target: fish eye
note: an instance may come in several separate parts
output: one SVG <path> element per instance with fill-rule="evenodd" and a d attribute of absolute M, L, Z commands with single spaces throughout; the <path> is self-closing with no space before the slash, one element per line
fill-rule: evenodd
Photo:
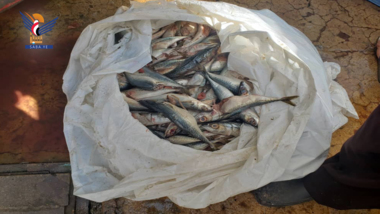
<path fill-rule="evenodd" d="M 205 116 L 203 116 L 200 118 L 200 122 L 206 122 L 207 121 L 207 117 Z"/>
<path fill-rule="evenodd" d="M 217 124 L 211 124 L 211 128 L 217 129 L 218 127 L 219 129 L 219 125 Z"/>

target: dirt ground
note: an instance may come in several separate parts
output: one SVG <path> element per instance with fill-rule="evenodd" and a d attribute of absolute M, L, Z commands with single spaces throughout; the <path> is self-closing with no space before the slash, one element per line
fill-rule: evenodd
<path fill-rule="evenodd" d="M 0 15 L 0 66 L 2 71 L 0 72 L 1 96 L 6 98 L 0 108 L 0 163 L 70 161 L 63 134 L 62 117 L 66 101 L 61 89 L 62 83 L 62 76 L 67 64 L 71 50 L 81 32 L 87 25 L 112 15 L 120 5 L 130 6 L 129 1 L 115 0 L 63 0 L 40 0 L 38 1 L 26 1 Z M 339 0 L 225 0 L 226 2 L 253 9 L 269 9 L 306 34 L 319 50 L 323 60 L 337 62 L 343 68 L 336 80 L 345 88 L 359 115 L 359 120 L 349 118 L 349 122 L 333 134 L 329 156 L 336 154 L 345 142 L 364 122 L 380 102 L 380 85 L 376 78 L 377 64 L 374 54 L 374 43 L 380 35 L 380 8 L 364 0 Z M 212 205 L 205 209 L 193 210 L 178 207 L 167 199 L 162 199 L 144 202 L 137 202 L 121 199 L 104 202 L 100 213 L 185 213 L 348 213 L 352 214 L 365 213 L 380 213 L 380 210 L 363 210 L 339 211 L 310 202 L 299 205 L 282 208 L 267 208 L 259 205 L 250 192 L 230 198 L 224 202 Z M 54 29 L 43 43 L 55 45 L 53 50 L 25 50 L 23 45 L 28 44 L 29 36 L 23 25 L 18 11 L 43 14 L 48 20 L 60 16 Z"/>

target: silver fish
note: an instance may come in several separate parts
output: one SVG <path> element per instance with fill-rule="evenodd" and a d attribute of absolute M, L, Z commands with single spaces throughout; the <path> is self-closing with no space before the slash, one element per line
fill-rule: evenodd
<path fill-rule="evenodd" d="M 207 37 L 208 37 L 209 34 L 211 29 L 210 28 L 210 27 L 200 24 L 198 26 L 197 32 L 194 36 L 194 37 L 191 42 L 184 45 L 183 48 L 188 47 L 195 44 L 199 43 Z"/>
<path fill-rule="evenodd" d="M 219 111 L 214 109 L 213 111 L 209 112 L 202 112 L 196 115 L 195 116 L 196 121 L 199 123 L 204 123 L 208 122 L 217 121 L 221 120 L 226 119 L 232 116 L 232 114 L 224 114 Z"/>
<path fill-rule="evenodd" d="M 183 36 L 180 36 L 178 37 L 168 37 L 157 39 L 152 41 L 152 50 L 161 49 L 166 49 L 173 44 L 187 37 Z"/>
<path fill-rule="evenodd" d="M 146 75 L 137 72 L 135 73 L 126 73 L 126 76 L 129 83 L 134 86 L 142 89 L 149 90 L 156 90 L 163 89 L 165 85 L 163 84 L 159 81 Z"/>
<path fill-rule="evenodd" d="M 215 72 L 220 71 L 227 66 L 227 63 L 229 52 L 225 53 L 222 53 L 216 56 L 215 59 L 210 68 L 210 72 Z"/>
<path fill-rule="evenodd" d="M 209 144 L 202 142 L 197 142 L 193 143 L 185 144 L 183 145 L 197 150 L 206 150 L 204 149 L 208 148 Z"/>
<path fill-rule="evenodd" d="M 167 97 L 170 103 L 171 103 L 180 107 L 183 107 L 190 110 L 208 111 L 212 111 L 212 107 L 211 107 L 200 101 L 189 96 L 180 94 L 168 94 Z"/>
<path fill-rule="evenodd" d="M 255 127 L 259 127 L 258 126 L 260 119 L 255 109 L 252 107 L 253 108 L 249 108 L 243 111 L 239 114 L 240 119 L 244 121 L 246 123 L 251 125 Z"/>
<path fill-rule="evenodd" d="M 166 32 L 166 29 L 161 29 L 163 30 L 158 31 L 153 34 L 152 35 L 152 40 L 158 39 L 160 37 Z"/>
<path fill-rule="evenodd" d="M 140 101 L 141 104 L 156 111 L 161 112 L 165 115 L 180 128 L 185 131 L 190 135 L 201 140 L 202 141 L 209 144 L 212 149 L 215 149 L 215 146 L 204 136 L 199 128 L 195 119 L 188 111 L 178 107 L 170 103 L 166 102 L 162 103 L 158 103 L 153 101 L 143 100 L 145 101 Z"/>
<path fill-rule="evenodd" d="M 128 97 L 123 93 L 122 94 L 123 98 L 126 103 L 128 104 L 130 112 L 131 111 L 148 111 L 149 109 L 143 106 L 138 102 L 135 100 Z"/>
<path fill-rule="evenodd" d="M 207 105 L 212 106 L 216 103 L 216 99 L 213 99 L 209 100 L 204 100 L 200 101 Z"/>
<path fill-rule="evenodd" d="M 165 132 L 166 130 L 166 129 L 165 125 L 167 124 L 171 124 L 169 123 L 163 123 L 165 124 L 161 124 L 155 125 L 147 126 L 148 129 L 153 130 L 159 131 L 161 132 Z M 144 112 L 131 112 L 134 113 L 140 113 L 144 114 Z"/>
<path fill-rule="evenodd" d="M 244 81 L 241 81 L 239 88 L 239 95 L 244 95 L 242 96 L 247 95 L 249 94 L 249 88 L 250 88 L 248 84 Z"/>
<path fill-rule="evenodd" d="M 165 138 L 165 137 L 164 133 L 159 131 L 153 130 L 150 131 L 158 137 L 161 138 Z"/>
<path fill-rule="evenodd" d="M 153 97 L 173 92 L 177 92 L 181 90 L 182 89 L 167 89 L 165 88 L 161 90 L 156 91 L 142 90 L 144 89 L 134 88 L 132 89 L 130 89 L 124 92 L 126 96 L 138 101 L 145 98 Z"/>
<path fill-rule="evenodd" d="M 231 114 L 239 113 L 244 110 L 251 107 L 258 106 L 269 103 L 280 101 L 284 102 L 290 105 L 295 106 L 295 105 L 291 100 L 299 97 L 297 96 L 292 96 L 280 98 L 276 98 L 268 97 L 257 95 L 248 95 L 244 96 L 235 96 L 225 99 L 220 103 L 216 105 L 216 109 L 219 109 L 221 113 L 226 114 L 232 113 Z"/>
<path fill-rule="evenodd" d="M 205 75 L 211 86 L 216 95 L 220 101 L 221 101 L 227 98 L 234 96 L 234 94 L 225 87 L 217 83 L 211 79 L 207 72 L 204 73 L 207 75 Z"/>
<path fill-rule="evenodd" d="M 209 77 L 216 82 L 222 85 L 228 89 L 234 94 L 237 95 L 239 94 L 239 90 L 240 86 L 242 80 L 234 78 L 224 76 L 212 73 L 208 73 Z"/>
<path fill-rule="evenodd" d="M 214 35 L 210 36 L 206 38 L 201 42 L 203 43 L 219 43 L 219 44 L 221 43 L 218 36 L 217 35 Z"/>
<path fill-rule="evenodd" d="M 181 145 L 190 143 L 199 142 L 201 141 L 197 138 L 181 135 L 176 135 L 171 137 L 170 137 L 165 140 L 167 140 L 174 144 L 179 144 Z"/>
<path fill-rule="evenodd" d="M 154 68 L 158 73 L 162 74 L 166 74 L 172 71 L 180 65 L 186 60 L 184 59 L 181 59 L 177 60 L 169 60 L 161 62 L 155 65 Z"/>
<path fill-rule="evenodd" d="M 182 75 L 188 71 L 190 71 L 191 70 L 202 62 L 216 51 L 217 47 L 213 48 L 204 50 L 194 56 L 187 58 L 182 64 L 172 71 L 166 74 L 165 75 L 171 78 L 174 78 Z"/>
<path fill-rule="evenodd" d="M 206 49 L 212 48 L 217 46 L 220 44 L 216 43 L 200 43 L 196 44 L 184 49 L 179 50 L 182 51 L 183 55 L 187 56 L 188 57 L 192 56 L 196 54 L 200 51 Z"/>
<path fill-rule="evenodd" d="M 204 76 L 201 72 L 196 72 L 188 82 L 187 85 L 193 85 L 204 86 L 206 84 L 206 80 Z"/>
<path fill-rule="evenodd" d="M 125 77 L 125 72 L 121 73 L 118 73 L 116 77 L 117 77 L 117 79 L 120 91 L 121 90 L 125 90 L 130 87 L 130 83 L 129 85 L 126 75 Z"/>
<path fill-rule="evenodd" d="M 152 50 L 152 55 L 154 58 L 158 58 L 163 54 L 169 55 L 170 53 L 174 51 L 174 49 L 173 48 L 169 49 L 169 48 L 167 49 L 160 49 Z"/>
<path fill-rule="evenodd" d="M 234 123 L 231 122 L 227 123 L 212 123 L 205 125 L 202 126 L 201 129 L 204 130 L 214 133 L 219 134 L 230 136 L 230 135 L 235 136 L 235 137 L 240 135 L 240 129 L 241 123 Z"/>
<path fill-rule="evenodd" d="M 182 85 L 171 79 L 165 76 L 153 71 L 150 69 L 146 67 L 143 67 L 143 68 L 138 71 L 142 73 L 143 73 L 148 76 L 155 79 L 160 82 L 166 86 L 175 87 L 175 88 L 179 88 L 181 89 L 183 93 L 189 94 L 189 91 L 188 91 L 186 86 Z"/>
<path fill-rule="evenodd" d="M 181 132 L 181 130 L 175 123 L 171 122 L 168 126 L 165 131 L 165 137 L 170 137 Z"/>
<path fill-rule="evenodd" d="M 171 122 L 169 118 L 165 117 L 163 114 L 159 113 L 141 113 L 131 112 L 132 116 L 136 119 L 141 123 L 146 126 L 161 124 L 169 123 Z"/>

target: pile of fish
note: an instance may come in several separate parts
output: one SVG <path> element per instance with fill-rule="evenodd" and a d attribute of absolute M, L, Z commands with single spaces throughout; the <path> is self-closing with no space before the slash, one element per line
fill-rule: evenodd
<path fill-rule="evenodd" d="M 258 128 L 259 122 L 259 116 L 253 107 L 273 102 L 281 101 L 294 106 L 291 100 L 299 96 L 277 98 L 267 97 L 251 94 L 253 87 L 248 78 L 239 75 L 235 72 L 227 69 L 228 53 L 220 53 L 220 42 L 215 30 L 205 25 L 189 22 L 179 21 L 159 29 L 153 30 L 151 46 L 152 62 L 135 73 L 122 72 L 117 75 L 120 90 L 131 111 L 131 115 L 159 137 L 167 140 L 174 144 L 178 144 L 200 150 L 217 150 L 240 135 L 240 127 L 244 123 Z"/>

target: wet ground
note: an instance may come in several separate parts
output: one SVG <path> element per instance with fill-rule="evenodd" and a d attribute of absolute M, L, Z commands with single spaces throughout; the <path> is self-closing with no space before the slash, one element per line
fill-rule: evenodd
<path fill-rule="evenodd" d="M 89 24 L 112 15 L 120 5 L 129 6 L 129 1 L 90 0 L 67 0 L 63 1 L 53 0 L 41 0 L 37 1 L 25 1 L 0 15 L 0 94 L 2 98 L 0 109 L 0 163 L 43 162 L 55 162 L 70 161 L 64 138 L 62 121 L 66 98 L 61 89 L 63 75 L 73 46 L 81 31 Z M 364 0 L 349 1 L 305 0 L 226 0 L 226 2 L 253 9 L 270 9 L 286 21 L 306 34 L 316 46 L 324 60 L 338 62 L 342 67 L 342 72 L 336 79 L 347 91 L 360 117 L 359 121 L 350 118 L 348 123 L 334 133 L 329 156 L 337 153 L 343 144 L 363 123 L 380 102 L 380 86 L 376 78 L 377 64 L 374 55 L 374 43 L 380 35 L 380 8 Z M 226 201 L 201 210 L 191 210 L 178 207 L 166 199 L 144 202 L 133 202 L 121 199 L 104 203 L 103 211 L 110 213 L 121 211 L 135 213 L 274 213 L 380 213 L 374 210 L 338 211 L 310 202 L 300 205 L 283 208 L 265 208 L 257 204 L 250 192 L 230 198 Z M 26 50 L 24 45 L 29 45 L 29 32 L 23 25 L 20 12 L 41 13 L 47 22 L 58 16 L 60 17 L 52 31 L 43 36 L 43 44 L 55 46 L 53 50 Z"/>

